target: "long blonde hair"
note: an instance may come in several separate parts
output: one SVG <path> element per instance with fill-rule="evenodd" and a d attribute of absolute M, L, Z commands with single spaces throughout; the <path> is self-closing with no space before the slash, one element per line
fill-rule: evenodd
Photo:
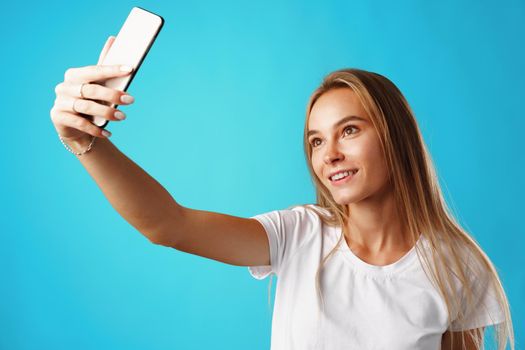
<path fill-rule="evenodd" d="M 391 169 L 389 180 L 393 186 L 395 202 L 401 219 L 408 227 L 407 237 L 414 245 L 417 241 L 420 233 L 429 241 L 430 253 L 416 245 L 417 254 L 427 276 L 442 296 L 446 304 L 449 317 L 448 329 L 454 316 L 459 328 L 468 318 L 475 308 L 475 290 L 490 288 L 494 289 L 500 309 L 504 312 L 504 321 L 494 326 L 497 335 L 495 339 L 498 350 L 504 350 L 509 337 L 512 350 L 514 350 L 514 337 L 509 305 L 501 282 L 495 267 L 476 241 L 457 223 L 444 200 L 430 154 L 427 150 L 413 112 L 399 89 L 387 78 L 379 74 L 357 69 L 342 69 L 328 74 L 311 96 L 307 106 L 304 130 L 304 148 L 307 165 L 316 189 L 316 205 L 328 211 L 329 215 L 319 210 L 315 210 L 325 225 L 343 227 L 337 244 L 328 255 L 324 257 L 316 273 L 316 289 L 324 309 L 324 302 L 319 284 L 319 273 L 326 262 L 342 243 L 350 214 L 347 206 L 336 203 L 330 192 L 316 176 L 311 163 L 312 150 L 307 135 L 310 112 L 317 99 L 329 90 L 337 88 L 350 88 L 356 94 L 370 118 L 378 134 L 388 169 Z M 462 341 L 465 345 L 465 333 L 479 350 L 484 348 L 482 335 L 472 332 L 462 332 Z M 454 278 L 463 286 L 461 296 L 455 290 Z M 487 281 L 486 285 L 476 288 L 476 281 Z"/>

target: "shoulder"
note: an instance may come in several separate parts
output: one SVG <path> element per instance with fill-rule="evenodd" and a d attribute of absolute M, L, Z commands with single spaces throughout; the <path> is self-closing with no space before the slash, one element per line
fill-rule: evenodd
<path fill-rule="evenodd" d="M 263 223 L 267 231 L 275 235 L 280 241 L 289 243 L 292 242 L 296 243 L 303 242 L 309 238 L 318 236 L 318 233 L 323 230 L 324 223 L 321 216 L 330 214 L 328 210 L 317 205 L 313 204 L 304 204 L 300 205 L 293 205 L 284 209 L 276 210 L 253 216 L 251 217 Z"/>
<path fill-rule="evenodd" d="M 299 231 L 309 231 L 313 229 L 318 230 L 320 226 L 334 226 L 338 224 L 334 214 L 328 208 L 322 207 L 316 204 L 300 204 L 296 205 L 292 205 L 286 208 L 274 210 L 249 217 L 264 223 L 275 227 L 276 230 L 285 231 L 301 229 Z"/>
<path fill-rule="evenodd" d="M 282 209 L 273 210 L 266 213 L 256 215 L 253 217 L 262 216 L 278 216 L 284 218 L 289 218 L 297 220 L 302 220 L 317 221 L 321 220 L 321 216 L 332 217 L 333 215 L 329 209 L 320 206 L 316 204 L 299 204 L 295 205 L 292 205 L 286 208 Z"/>
<path fill-rule="evenodd" d="M 453 291 L 452 299 L 456 301 L 452 307 L 451 331 L 456 331 L 480 327 L 500 322 L 504 318 L 498 295 L 498 277 L 493 263 L 477 242 L 471 237 L 467 235 L 446 244 L 443 250 L 445 268 L 441 270 L 453 281 Z"/>
<path fill-rule="evenodd" d="M 257 220 L 264 226 L 268 236 L 270 249 L 270 258 L 272 270 L 276 275 L 280 275 L 281 268 L 286 265 L 289 260 L 299 252 L 309 248 L 314 249 L 322 239 L 323 223 L 316 209 L 319 209 L 316 205 L 307 204 L 303 205 L 294 205 L 287 208 L 268 212 L 250 217 Z"/>
<path fill-rule="evenodd" d="M 315 220 L 319 220 L 323 217 L 333 217 L 333 213 L 327 208 L 322 207 L 316 204 L 302 204 L 300 205 L 294 205 L 287 208 L 287 210 L 292 210 L 301 213 L 302 215 L 306 215 L 310 218 Z"/>

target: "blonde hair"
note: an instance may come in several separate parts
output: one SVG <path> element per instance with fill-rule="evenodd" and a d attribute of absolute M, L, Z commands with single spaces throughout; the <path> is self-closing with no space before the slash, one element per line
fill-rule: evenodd
<path fill-rule="evenodd" d="M 398 88 L 387 78 L 379 74 L 357 69 L 342 69 L 328 74 L 317 89 L 312 94 L 307 106 L 304 133 L 304 148 L 307 165 L 316 189 L 316 205 L 328 211 L 329 215 L 312 207 L 326 225 L 342 227 L 341 235 L 336 245 L 328 255 L 324 257 L 316 273 L 316 289 L 324 310 L 324 302 L 319 282 L 319 275 L 325 263 L 342 243 L 347 227 L 346 223 L 350 215 L 348 206 L 336 203 L 330 192 L 316 176 L 311 163 L 312 149 L 307 137 L 308 125 L 311 109 L 320 96 L 335 88 L 350 88 L 357 96 L 371 120 L 378 135 L 389 173 L 389 181 L 393 187 L 396 206 L 399 211 L 400 219 L 408 226 L 407 239 L 415 245 L 417 254 L 427 276 L 442 296 L 446 304 L 449 316 L 447 330 L 450 326 L 454 316 L 460 330 L 476 307 L 474 290 L 481 288 L 493 288 L 500 308 L 504 314 L 504 321 L 494 326 L 497 335 L 495 339 L 498 350 L 504 350 L 509 337 L 512 350 L 514 350 L 514 337 L 509 305 L 501 282 L 495 267 L 476 241 L 457 223 L 444 200 L 431 157 L 425 145 L 414 115 L 408 103 Z M 478 349 L 483 349 L 483 335 L 462 331 L 462 341 L 465 345 L 465 333 Z M 431 253 L 415 244 L 420 233 L 428 240 Z M 460 296 L 455 292 L 454 278 L 461 283 L 463 292 Z M 487 281 L 487 285 L 475 288 L 476 281 Z"/>

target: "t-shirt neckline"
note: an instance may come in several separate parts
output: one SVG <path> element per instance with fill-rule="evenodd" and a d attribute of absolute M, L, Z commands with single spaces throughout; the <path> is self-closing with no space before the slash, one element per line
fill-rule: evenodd
<path fill-rule="evenodd" d="M 381 275 L 390 275 L 394 273 L 398 273 L 410 266 L 417 258 L 416 245 L 422 244 L 423 239 L 423 235 L 420 235 L 419 239 L 413 247 L 404 255 L 396 261 L 390 264 L 381 266 L 367 263 L 357 256 L 350 248 L 344 238 L 342 238 L 341 246 L 339 249 L 342 253 L 344 259 L 357 269 L 370 274 Z M 341 234 L 341 228 L 337 228 L 338 236 L 339 238 Z"/>

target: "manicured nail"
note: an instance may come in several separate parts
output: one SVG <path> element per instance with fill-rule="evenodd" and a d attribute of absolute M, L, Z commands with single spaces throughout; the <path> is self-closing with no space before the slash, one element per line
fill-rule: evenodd
<path fill-rule="evenodd" d="M 126 118 L 125 114 L 120 111 L 116 111 L 114 114 L 114 115 L 117 119 L 122 120 Z"/>
<path fill-rule="evenodd" d="M 109 137 L 111 136 L 111 132 L 107 131 L 108 130 L 103 130 L 102 133 L 105 137 Z"/>
<path fill-rule="evenodd" d="M 121 101 L 122 102 L 127 104 L 132 103 L 134 102 L 134 98 L 130 95 L 122 95 L 120 99 Z"/>
<path fill-rule="evenodd" d="M 133 69 L 130 67 L 125 65 L 121 65 L 123 66 L 120 66 L 120 70 L 124 72 L 128 72 L 128 73 L 132 71 Z"/>

